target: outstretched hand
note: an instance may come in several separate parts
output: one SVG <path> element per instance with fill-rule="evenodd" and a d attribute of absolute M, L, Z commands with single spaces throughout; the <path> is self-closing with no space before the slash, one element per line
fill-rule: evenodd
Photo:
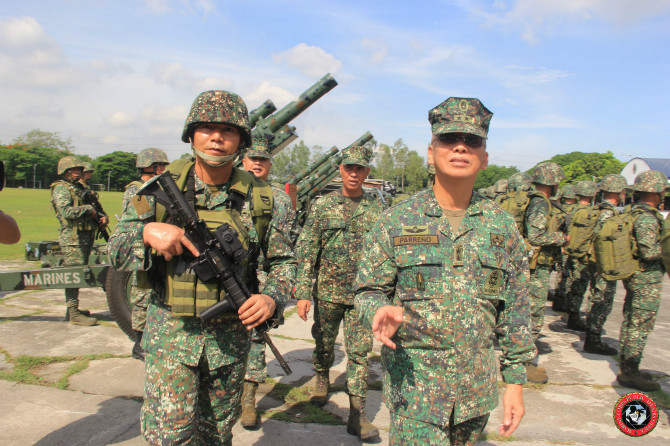
<path fill-rule="evenodd" d="M 385 345 L 393 349 L 397 348 L 396 345 L 391 339 L 396 332 L 403 319 L 404 313 L 403 308 L 395 306 L 388 305 L 380 308 L 373 317 L 372 326 L 372 330 L 374 337 Z"/>

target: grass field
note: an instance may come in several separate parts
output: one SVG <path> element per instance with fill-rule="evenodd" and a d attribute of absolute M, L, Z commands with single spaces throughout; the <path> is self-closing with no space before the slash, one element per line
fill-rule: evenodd
<path fill-rule="evenodd" d="M 0 245 L 0 260 L 12 260 L 24 258 L 25 244 L 30 241 L 38 241 L 57 240 L 59 231 L 59 225 L 50 201 L 50 189 L 25 189 L 5 188 L 0 193 L 0 210 L 13 217 L 18 223 L 21 233 L 21 239 L 19 243 L 12 245 Z M 103 207 L 110 218 L 109 232 L 112 232 L 117 221 L 116 215 L 120 215 L 123 192 L 100 192 L 100 200 Z"/>

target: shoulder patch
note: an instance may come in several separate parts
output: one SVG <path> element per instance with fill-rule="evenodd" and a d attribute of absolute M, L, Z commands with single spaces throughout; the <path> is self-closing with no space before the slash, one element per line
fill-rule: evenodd
<path fill-rule="evenodd" d="M 135 210 L 136 215 L 140 216 L 150 211 L 151 211 L 151 207 L 145 195 L 136 195 L 131 198 L 131 203 Z"/>
<path fill-rule="evenodd" d="M 502 234 L 494 233 L 490 233 L 490 245 L 492 246 L 499 247 L 503 247 L 504 245 L 504 237 Z"/>

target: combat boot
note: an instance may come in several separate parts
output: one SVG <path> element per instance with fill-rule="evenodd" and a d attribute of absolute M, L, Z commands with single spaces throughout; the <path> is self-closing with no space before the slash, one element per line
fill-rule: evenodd
<path fill-rule="evenodd" d="M 584 352 L 601 355 L 614 356 L 619 352 L 614 348 L 610 347 L 601 341 L 601 333 L 598 333 L 587 331 L 584 346 Z"/>
<path fill-rule="evenodd" d="M 132 351 L 132 357 L 136 359 L 140 360 L 144 362 L 145 358 L 145 352 L 141 344 L 142 339 L 143 335 L 143 331 L 136 331 L 135 342 Z"/>
<path fill-rule="evenodd" d="M 90 316 L 91 314 L 89 310 L 78 310 L 78 311 L 86 316 Z M 69 309 L 70 308 L 66 309 L 66 313 L 65 318 L 66 321 L 69 321 Z"/>
<path fill-rule="evenodd" d="M 347 432 L 358 437 L 362 440 L 369 440 L 379 436 L 379 431 L 367 418 L 365 412 L 365 407 L 366 399 L 356 396 L 349 396 L 350 406 L 350 412 L 347 424 Z"/>
<path fill-rule="evenodd" d="M 314 386 L 312 390 L 312 394 L 310 400 L 311 403 L 319 406 L 323 406 L 327 403 L 327 399 L 329 391 L 329 371 L 325 371 L 323 372 L 317 372 Z"/>
<path fill-rule="evenodd" d="M 256 411 L 255 402 L 256 392 L 258 387 L 258 383 L 248 381 L 244 381 L 242 400 L 242 412 L 240 422 L 243 427 L 250 430 L 256 428 L 258 423 L 258 415 Z"/>
<path fill-rule="evenodd" d="M 525 363 L 527 378 L 528 381 L 533 383 L 544 384 L 548 382 L 548 376 L 545 368 L 535 366 L 531 362 Z"/>
<path fill-rule="evenodd" d="M 569 312 L 567 326 L 567 328 L 572 330 L 584 332 L 588 329 L 584 321 L 581 320 L 579 316 L 579 312 Z"/>
<path fill-rule="evenodd" d="M 92 326 L 97 325 L 97 321 L 94 317 L 87 316 L 82 312 L 77 309 L 68 309 L 68 317 L 70 324 L 84 326 Z"/>
<path fill-rule="evenodd" d="M 622 357 L 620 364 L 620 372 L 617 376 L 617 380 L 622 386 L 632 388 L 643 391 L 655 391 L 661 389 L 659 384 L 644 376 L 644 374 L 639 371 L 639 362 L 631 359 L 623 359 Z"/>

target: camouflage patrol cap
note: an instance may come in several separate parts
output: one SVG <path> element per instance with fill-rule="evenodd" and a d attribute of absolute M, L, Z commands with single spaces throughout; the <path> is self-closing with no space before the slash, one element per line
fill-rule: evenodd
<path fill-rule="evenodd" d="M 146 168 L 150 167 L 153 163 L 160 163 L 169 164 L 168 158 L 165 152 L 160 149 L 156 148 L 146 148 L 139 153 L 137 157 L 136 164 L 136 168 Z"/>
<path fill-rule="evenodd" d="M 343 165 L 359 165 L 364 167 L 368 167 L 370 160 L 372 156 L 372 150 L 364 146 L 354 146 L 352 147 L 347 147 L 342 151 L 343 159 L 341 163 Z"/>
<path fill-rule="evenodd" d="M 640 192 L 650 192 L 663 193 L 668 186 L 668 180 L 665 174 L 659 171 L 653 170 L 646 170 L 637 175 L 634 182 L 634 190 Z"/>
<path fill-rule="evenodd" d="M 261 137 L 254 137 L 253 139 L 251 148 L 245 152 L 245 156 L 252 158 L 263 158 L 272 160 L 272 156 L 268 149 L 267 143 L 265 139 Z"/>
<path fill-rule="evenodd" d="M 451 97 L 429 111 L 429 121 L 431 125 L 432 134 L 437 135 L 447 133 L 465 133 L 477 135 L 487 139 L 490 121 L 493 114 L 476 98 L 467 98 Z"/>
<path fill-rule="evenodd" d="M 506 193 L 508 189 L 508 185 L 509 183 L 507 179 L 500 179 L 494 183 L 494 191 L 499 194 L 502 193 Z"/>
<path fill-rule="evenodd" d="M 94 170 L 94 169 L 92 164 L 87 162 L 83 162 L 83 172 L 93 172 Z"/>
<path fill-rule="evenodd" d="M 563 186 L 562 191 L 562 198 L 567 199 L 574 199 L 578 198 L 576 196 L 575 185 L 571 184 L 567 184 Z"/>
<path fill-rule="evenodd" d="M 531 178 L 532 183 L 547 185 L 551 186 L 558 185 L 566 177 L 560 165 L 552 162 L 546 162 L 538 165 L 534 168 Z"/>
<path fill-rule="evenodd" d="M 188 143 L 196 126 L 200 124 L 209 123 L 230 124 L 236 127 L 240 130 L 243 147 L 249 147 L 251 144 L 251 137 L 247 106 L 241 97 L 234 93 L 221 90 L 212 90 L 204 92 L 197 96 L 192 105 L 189 114 L 186 119 L 182 135 L 182 141 Z"/>
<path fill-rule="evenodd" d="M 618 174 L 608 174 L 603 177 L 600 183 L 600 190 L 606 192 L 620 193 L 621 192 L 628 188 L 627 182 L 623 176 Z"/>
<path fill-rule="evenodd" d="M 575 193 L 580 196 L 587 197 L 591 197 L 595 196 L 598 190 L 596 183 L 592 181 L 586 180 L 582 180 L 584 181 L 579 181 L 575 187 Z"/>
<path fill-rule="evenodd" d="M 59 160 L 57 167 L 57 174 L 60 175 L 64 174 L 68 169 L 79 167 L 84 168 L 84 164 L 78 157 L 74 156 L 65 156 Z"/>
<path fill-rule="evenodd" d="M 510 190 L 519 191 L 529 190 L 531 186 L 532 182 L 531 181 L 531 177 L 528 173 L 524 172 L 517 172 L 510 176 L 508 180 L 508 187 Z"/>

